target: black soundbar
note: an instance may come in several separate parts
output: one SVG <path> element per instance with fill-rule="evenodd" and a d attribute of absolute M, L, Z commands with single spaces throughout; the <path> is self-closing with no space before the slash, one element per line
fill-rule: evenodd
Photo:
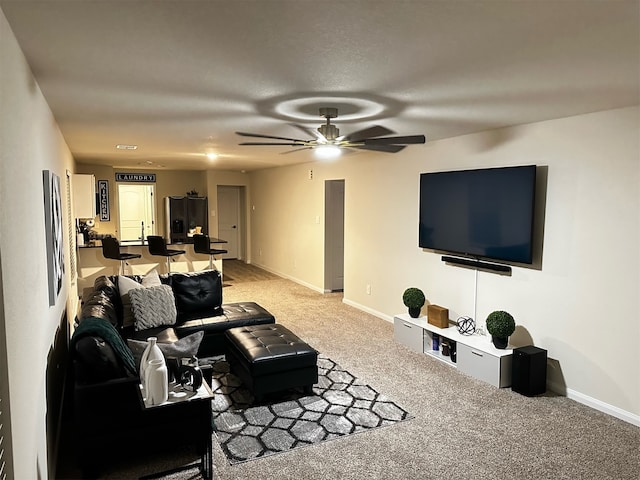
<path fill-rule="evenodd" d="M 442 256 L 441 259 L 444 262 L 478 268 L 482 269 L 491 270 L 498 272 L 507 273 L 511 273 L 512 269 L 510 266 L 499 264 L 490 263 L 478 260 L 463 258 L 447 256 Z"/>

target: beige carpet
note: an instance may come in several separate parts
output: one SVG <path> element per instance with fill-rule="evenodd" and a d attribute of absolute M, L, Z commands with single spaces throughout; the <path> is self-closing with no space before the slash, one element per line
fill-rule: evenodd
<path fill-rule="evenodd" d="M 276 277 L 269 280 L 245 281 L 238 276 L 231 286 L 224 288 L 224 302 L 256 301 L 272 312 L 278 321 L 296 333 L 321 352 L 379 391 L 392 398 L 412 413 L 413 419 L 390 427 L 371 431 L 233 466 L 229 465 L 220 448 L 214 440 L 215 478 L 222 480 L 333 479 L 613 479 L 639 480 L 640 428 L 594 410 L 566 398 L 550 395 L 529 398 L 505 389 L 499 389 L 459 373 L 456 369 L 424 355 L 412 352 L 394 341 L 392 324 L 345 305 L 340 294 L 323 295 L 287 280 Z M 144 459 L 134 465 L 114 465 L 104 478 L 134 478 L 185 462 L 177 451 L 175 457 Z M 195 470 L 166 478 L 177 479 L 199 478 Z"/>

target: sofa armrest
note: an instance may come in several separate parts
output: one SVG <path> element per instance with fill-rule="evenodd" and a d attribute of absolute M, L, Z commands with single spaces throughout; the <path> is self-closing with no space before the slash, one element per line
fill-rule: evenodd
<path fill-rule="evenodd" d="M 75 417 L 79 427 L 92 429 L 96 428 L 96 424 L 90 424 L 95 420 L 120 424 L 130 421 L 132 417 L 139 416 L 141 409 L 141 395 L 138 377 L 123 377 L 92 384 L 76 384 L 74 390 L 74 409 Z"/>

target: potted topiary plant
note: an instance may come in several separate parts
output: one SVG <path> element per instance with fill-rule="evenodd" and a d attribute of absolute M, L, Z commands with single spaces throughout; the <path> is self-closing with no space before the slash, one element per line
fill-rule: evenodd
<path fill-rule="evenodd" d="M 493 311 L 488 316 L 486 320 L 487 330 L 492 336 L 492 341 L 495 347 L 499 349 L 505 349 L 508 343 L 508 338 L 515 330 L 515 322 L 512 315 L 505 311 Z"/>
<path fill-rule="evenodd" d="M 413 318 L 419 318 L 421 309 L 425 303 L 425 296 L 423 292 L 418 288 L 414 287 L 410 287 L 405 290 L 403 294 L 403 301 L 404 305 L 408 307 L 409 315 Z"/>

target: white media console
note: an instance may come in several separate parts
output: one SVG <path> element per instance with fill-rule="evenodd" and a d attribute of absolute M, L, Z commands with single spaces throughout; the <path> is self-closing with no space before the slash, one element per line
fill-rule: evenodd
<path fill-rule="evenodd" d="M 466 336 L 459 333 L 456 327 L 442 329 L 428 323 L 426 317 L 413 318 L 406 314 L 394 315 L 394 339 L 400 343 L 417 352 L 426 354 L 457 368 L 464 373 L 498 387 L 507 387 L 511 385 L 511 371 L 512 349 L 496 349 L 491 342 L 490 336 L 476 335 Z M 456 343 L 457 357 L 457 362 L 452 362 L 450 357 L 442 355 L 441 349 L 432 350 L 432 342 L 434 334 Z"/>

